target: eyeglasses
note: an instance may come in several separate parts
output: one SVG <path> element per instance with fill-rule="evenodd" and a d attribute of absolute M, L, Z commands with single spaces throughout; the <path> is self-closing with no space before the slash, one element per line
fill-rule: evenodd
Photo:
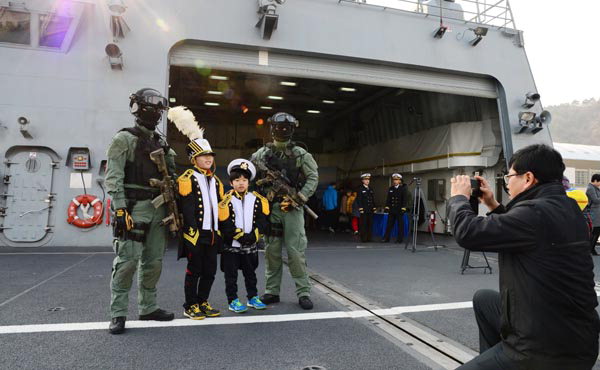
<path fill-rule="evenodd" d="M 516 173 L 514 174 L 508 175 L 508 174 L 503 176 L 503 177 L 505 184 L 508 184 L 510 177 L 521 175 L 523 174 L 519 173 Z"/>

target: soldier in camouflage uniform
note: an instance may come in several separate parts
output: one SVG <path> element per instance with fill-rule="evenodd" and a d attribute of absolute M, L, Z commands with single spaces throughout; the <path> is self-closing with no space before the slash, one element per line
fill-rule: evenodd
<path fill-rule="evenodd" d="M 284 244 L 287 251 L 289 269 L 296 286 L 296 293 L 299 299 L 300 306 L 304 309 L 313 309 L 313 304 L 310 298 L 310 291 L 311 287 L 306 268 L 305 250 L 307 245 L 304 223 L 304 209 L 293 209 L 288 202 L 276 197 L 273 201 L 269 218 L 270 224 L 270 230 L 265 251 L 266 269 L 266 290 L 261 299 L 265 304 L 278 303 L 282 276 L 282 248 Z M 264 163 L 270 168 L 282 172 L 289 180 L 292 185 L 307 199 L 312 196 L 318 184 L 318 166 L 311 154 L 290 140 L 299 123 L 292 115 L 285 113 L 277 113 L 269 119 L 271 132 L 274 141 L 265 145 L 252 155 L 251 161 Z"/>
<path fill-rule="evenodd" d="M 107 151 L 108 158 L 105 183 L 112 200 L 112 207 L 115 213 L 113 221 L 115 237 L 113 246 L 116 256 L 113 263 L 111 279 L 111 301 L 110 305 L 111 323 L 108 330 L 112 334 L 121 334 L 125 328 L 125 321 L 128 311 L 128 298 L 134 274 L 138 269 L 138 308 L 140 320 L 151 320 L 168 321 L 173 319 L 174 315 L 158 308 L 156 301 L 156 286 L 162 271 L 162 260 L 167 240 L 167 228 L 159 224 L 166 215 L 166 205 L 155 209 L 150 201 L 159 194 L 157 189 L 149 187 L 149 178 L 162 178 L 156 165 L 150 160 L 149 153 L 160 148 L 164 149 L 169 172 L 173 173 L 175 169 L 175 153 L 154 130 L 161 119 L 162 113 L 167 106 L 167 100 L 155 89 L 144 88 L 130 96 L 130 109 L 135 118 L 135 126 L 121 130 L 114 137 Z"/>

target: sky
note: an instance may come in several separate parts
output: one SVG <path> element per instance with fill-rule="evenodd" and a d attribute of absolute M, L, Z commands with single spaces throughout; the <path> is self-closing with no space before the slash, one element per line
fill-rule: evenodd
<path fill-rule="evenodd" d="M 525 48 L 543 106 L 553 105 L 592 98 L 600 99 L 600 37 L 594 34 L 593 28 L 600 18 L 600 0 L 509 0 L 517 28 L 524 31 Z M 390 6 L 399 3 L 398 0 L 368 0 L 368 2 L 381 4 L 387 2 Z M 496 3 L 496 0 L 487 0 L 488 4 Z M 458 4 L 462 0 L 455 0 Z M 480 0 L 484 4 L 486 0 Z"/>

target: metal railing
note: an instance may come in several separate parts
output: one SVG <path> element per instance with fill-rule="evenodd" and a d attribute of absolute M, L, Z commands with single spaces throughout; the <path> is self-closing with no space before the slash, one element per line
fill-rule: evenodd
<path fill-rule="evenodd" d="M 515 23 L 509 0 L 458 0 L 452 2 L 441 0 L 338 0 L 338 4 L 343 2 L 359 4 L 365 6 L 382 8 L 382 10 L 392 9 L 409 12 L 423 14 L 427 17 L 434 17 L 442 20 L 451 20 L 460 22 L 477 24 L 502 29 L 502 28 L 517 29 Z"/>

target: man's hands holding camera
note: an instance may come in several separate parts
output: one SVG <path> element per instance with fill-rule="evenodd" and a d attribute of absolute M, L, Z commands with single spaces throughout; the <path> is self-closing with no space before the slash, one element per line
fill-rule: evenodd
<path fill-rule="evenodd" d="M 471 177 L 464 175 L 459 175 L 451 179 L 451 196 L 462 195 L 468 198 L 472 197 L 473 188 L 471 184 Z M 492 211 L 500 205 L 495 199 L 490 185 L 485 178 L 478 176 L 473 177 L 479 182 L 479 190 L 482 194 L 477 198 L 488 207 Z"/>

